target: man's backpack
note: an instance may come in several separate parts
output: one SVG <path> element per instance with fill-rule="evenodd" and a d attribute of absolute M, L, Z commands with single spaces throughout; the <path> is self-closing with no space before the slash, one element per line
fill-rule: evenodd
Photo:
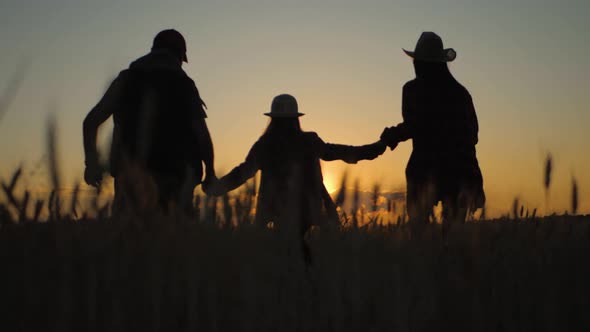
<path fill-rule="evenodd" d="M 121 72 L 120 76 L 125 84 L 121 102 L 114 115 L 116 143 L 113 140 L 113 149 L 117 152 L 112 155 L 115 170 L 119 160 L 132 160 L 144 166 L 154 172 L 183 172 L 187 165 L 197 168 L 202 169 L 197 136 L 192 127 L 196 117 L 205 117 L 202 101 L 194 83 L 184 72 L 165 69 L 151 69 L 147 70 L 129 69 Z"/>

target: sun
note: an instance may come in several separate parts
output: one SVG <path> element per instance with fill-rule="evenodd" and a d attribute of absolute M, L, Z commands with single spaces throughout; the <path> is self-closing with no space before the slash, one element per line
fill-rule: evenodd
<path fill-rule="evenodd" d="M 331 194 L 337 191 L 338 190 L 338 186 L 334 180 L 334 176 L 333 178 L 328 172 L 328 174 L 324 174 L 323 180 L 324 186 L 325 186 L 327 191 Z"/>

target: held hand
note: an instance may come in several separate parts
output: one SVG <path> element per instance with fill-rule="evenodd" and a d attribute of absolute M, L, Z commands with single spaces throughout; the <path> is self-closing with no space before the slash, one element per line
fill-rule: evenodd
<path fill-rule="evenodd" d="M 385 143 L 381 141 L 378 141 L 374 143 L 367 146 L 368 149 L 366 150 L 365 154 L 361 159 L 369 160 L 373 160 L 381 155 L 385 152 L 386 148 L 387 147 Z"/>
<path fill-rule="evenodd" d="M 378 156 L 382 155 L 385 151 L 387 147 L 387 146 L 384 141 L 379 140 L 376 144 L 376 151 L 378 154 Z"/>
<path fill-rule="evenodd" d="M 88 164 L 85 169 L 84 176 L 85 182 L 89 185 L 94 187 L 98 187 L 101 183 L 102 179 L 102 172 L 103 174 L 101 167 L 96 164 Z"/>
<path fill-rule="evenodd" d="M 394 143 L 388 144 L 388 146 L 390 149 L 390 151 L 392 151 L 396 148 L 398 144 L 397 142 L 392 142 Z"/>
<path fill-rule="evenodd" d="M 381 140 L 387 144 L 388 143 L 394 139 L 394 135 L 395 127 L 385 127 L 383 131 L 380 136 L 380 140 Z"/>
<path fill-rule="evenodd" d="M 202 188 L 203 192 L 209 196 L 219 196 L 224 194 L 224 191 L 222 187 L 221 183 L 218 178 L 214 175 L 210 176 L 206 176 L 206 177 L 202 184 Z"/>
<path fill-rule="evenodd" d="M 385 128 L 380 137 L 380 140 L 387 145 L 390 149 L 390 150 L 394 150 L 397 146 L 399 142 L 399 140 L 397 132 L 397 128 L 395 126 L 391 127 Z"/>
<path fill-rule="evenodd" d="M 209 195 L 210 187 L 212 183 L 213 182 L 217 180 L 216 176 L 214 175 L 207 174 L 201 184 L 201 188 L 205 194 Z"/>

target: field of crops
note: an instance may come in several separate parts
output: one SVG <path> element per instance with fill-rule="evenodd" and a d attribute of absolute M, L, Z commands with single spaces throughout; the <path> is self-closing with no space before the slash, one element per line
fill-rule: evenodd
<path fill-rule="evenodd" d="M 113 217 L 96 201 L 92 214 L 77 210 L 77 193 L 61 198 L 55 193 L 46 201 L 33 201 L 27 194 L 19 196 L 12 194 L 17 180 L 4 183 L 5 203 L 0 204 L 0 329 L 4 331 L 433 331 L 590 331 L 590 263 L 590 216 L 525 217 L 472 221 L 452 227 L 446 242 L 442 240 L 440 225 L 432 222 L 417 236 L 403 217 L 386 225 L 374 214 L 356 215 L 363 223 L 343 216 L 343 225 L 337 229 L 313 229 L 306 237 L 313 263 L 306 266 L 299 251 L 275 229 L 252 226 L 251 208 L 254 198 L 247 190 L 239 197 L 223 198 L 217 203 L 199 198 L 195 216 L 176 215 L 165 216 L 149 211 Z"/>

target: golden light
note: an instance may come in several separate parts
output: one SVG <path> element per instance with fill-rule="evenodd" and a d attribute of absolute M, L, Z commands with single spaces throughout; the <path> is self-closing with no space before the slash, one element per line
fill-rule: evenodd
<path fill-rule="evenodd" d="M 334 177 L 331 173 L 327 172 L 323 174 L 323 179 L 324 187 L 325 185 L 327 191 L 331 194 L 337 191 L 338 189 L 338 183 Z"/>

